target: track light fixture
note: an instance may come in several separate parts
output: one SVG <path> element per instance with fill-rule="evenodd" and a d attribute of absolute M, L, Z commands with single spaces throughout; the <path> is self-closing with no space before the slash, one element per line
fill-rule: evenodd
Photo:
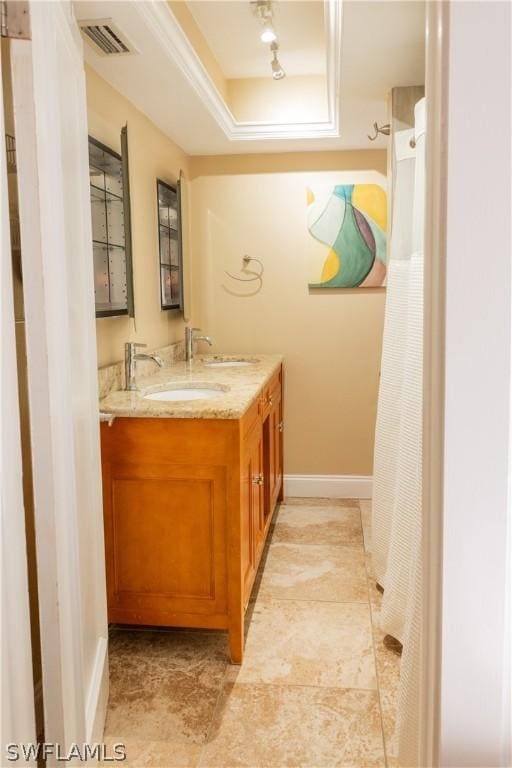
<path fill-rule="evenodd" d="M 273 79 L 278 80 L 283 79 L 286 75 L 284 70 L 278 59 L 277 53 L 279 49 L 279 46 L 277 42 L 273 42 L 270 47 L 273 57 L 271 64 L 272 74 Z"/>
<path fill-rule="evenodd" d="M 261 41 L 265 43 L 270 43 L 274 42 L 277 38 L 276 34 L 271 21 L 266 20 L 263 25 L 263 29 L 260 36 Z"/>
<path fill-rule="evenodd" d="M 283 78 L 287 75 L 279 61 L 277 54 L 279 47 L 275 30 L 273 24 L 273 17 L 272 0 L 251 0 L 251 5 L 256 16 L 262 25 L 262 30 L 260 36 L 261 41 L 270 45 L 270 49 L 272 53 L 271 69 L 273 79 L 278 80 Z"/>
<path fill-rule="evenodd" d="M 273 42 L 278 38 L 273 27 L 273 13 L 271 0 L 257 0 L 253 3 L 254 7 L 254 11 L 258 19 L 259 19 L 263 26 L 260 36 L 261 41 L 268 44 Z"/>

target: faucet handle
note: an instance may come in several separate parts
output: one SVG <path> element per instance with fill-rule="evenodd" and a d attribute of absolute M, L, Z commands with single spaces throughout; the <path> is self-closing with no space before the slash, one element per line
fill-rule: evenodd
<path fill-rule="evenodd" d="M 143 348 L 148 347 L 146 343 L 126 342 L 125 344 L 125 348 L 133 348 L 131 349 L 139 348 Z"/>

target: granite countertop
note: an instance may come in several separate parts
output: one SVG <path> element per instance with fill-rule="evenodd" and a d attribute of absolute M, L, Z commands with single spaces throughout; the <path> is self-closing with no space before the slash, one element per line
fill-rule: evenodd
<path fill-rule="evenodd" d="M 137 380 L 138 391 L 115 390 L 100 400 L 100 412 L 123 417 L 168 418 L 237 419 L 241 418 L 282 363 L 283 359 L 281 355 L 198 355 L 192 363 L 184 362 L 176 362 L 162 368 L 155 367 L 155 373 Z M 188 401 L 158 401 L 145 399 L 145 395 L 154 392 L 191 385 L 218 388 L 222 394 L 211 398 Z M 251 365 L 224 368 L 208 366 L 207 361 L 237 359 L 251 361 Z"/>

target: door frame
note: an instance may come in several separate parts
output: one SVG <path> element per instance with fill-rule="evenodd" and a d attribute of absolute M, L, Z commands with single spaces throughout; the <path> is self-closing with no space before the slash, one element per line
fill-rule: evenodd
<path fill-rule="evenodd" d="M 1 399 L 0 422 L 0 494 L 1 514 L 0 537 L 1 662 L 1 680 L 0 763 L 4 765 L 6 744 L 33 744 L 36 740 L 35 713 L 26 546 L 25 513 L 22 477 L 23 473 L 18 385 L 14 304 L 7 173 L 7 157 L 5 136 L 3 90 L 0 62 L 0 210 L 1 219 L 0 236 L 0 311 L 1 334 L 0 343 L 0 385 Z M 23 761 L 23 765 L 34 765 L 34 760 Z"/>
<path fill-rule="evenodd" d="M 510 688 L 512 681 L 510 642 L 511 638 L 510 589 L 512 546 L 511 498 L 512 482 L 512 341 L 510 243 L 510 79 L 505 57 L 510 56 L 510 5 L 499 2 L 462 3 L 427 1 L 427 159 L 425 270 L 423 527 L 422 635 L 418 766 L 427 767 L 470 765 L 510 766 L 512 734 Z M 467 191 L 475 178 L 494 186 L 493 206 L 476 207 Z M 483 232 L 494 261 L 484 282 L 475 277 L 476 247 L 482 254 Z M 466 277 L 462 266 L 467 256 L 469 268 Z M 460 282 L 454 291 L 456 269 Z M 479 419 L 471 411 L 480 407 Z"/>
<path fill-rule="evenodd" d="M 108 692 L 107 626 L 102 511 L 92 245 L 87 138 L 85 78 L 81 36 L 69 0 L 54 3 L 30 1 L 31 40 L 12 40 L 12 77 L 16 138 L 18 150 L 18 180 L 26 326 L 31 439 L 46 742 L 68 749 L 70 745 L 97 742 L 102 736 Z M 71 193 L 68 184 L 69 174 L 74 181 Z M 55 754 L 48 764 L 57 764 Z"/>
<path fill-rule="evenodd" d="M 423 512 L 422 556 L 423 560 L 422 601 L 422 646 L 421 651 L 418 766 L 433 768 L 439 765 L 440 695 L 442 638 L 441 629 L 442 601 L 443 492 L 444 488 L 444 344 L 446 277 L 447 171 L 449 28 L 450 2 L 430 0 L 426 5 L 426 106 L 427 119 L 426 142 L 426 195 L 425 216 L 424 319 L 423 472 L 422 508 Z"/>

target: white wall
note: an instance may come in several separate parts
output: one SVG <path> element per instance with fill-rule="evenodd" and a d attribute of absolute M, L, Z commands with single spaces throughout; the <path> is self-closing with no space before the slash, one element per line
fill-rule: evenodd
<path fill-rule="evenodd" d="M 506 625 L 507 539 L 510 405 L 511 199 L 511 95 L 510 68 L 511 6 L 502 2 L 455 2 L 451 3 L 450 36 L 446 325 L 444 547 L 440 765 L 470 768 L 509 765 L 505 755 L 510 737 L 510 722 L 506 723 L 506 697 L 510 682 L 510 633 Z"/>

